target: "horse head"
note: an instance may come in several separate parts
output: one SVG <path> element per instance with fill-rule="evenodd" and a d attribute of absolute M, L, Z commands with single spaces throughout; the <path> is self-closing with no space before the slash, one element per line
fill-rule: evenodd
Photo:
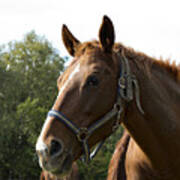
<path fill-rule="evenodd" d="M 125 63 L 120 63 L 117 59 L 118 54 L 113 48 L 115 39 L 114 28 L 110 19 L 105 15 L 99 31 L 99 41 L 95 41 L 82 43 L 74 37 L 67 27 L 68 26 L 63 25 L 62 32 L 62 37 L 64 44 L 70 55 L 74 58 L 63 74 L 58 77 L 57 84 L 59 93 L 52 108 L 49 112 L 44 124 L 36 145 L 36 150 L 39 157 L 40 166 L 47 171 L 57 175 L 67 174 L 71 168 L 73 161 L 77 160 L 85 152 L 85 158 L 87 162 L 91 159 L 89 149 L 102 140 L 111 135 L 114 129 L 122 120 L 121 114 L 124 102 L 119 95 L 120 89 L 126 90 L 123 88 L 124 79 L 123 75 L 128 72 L 121 71 L 122 67 L 126 66 L 126 61 L 122 61 Z M 125 92 L 127 97 L 129 93 Z"/>

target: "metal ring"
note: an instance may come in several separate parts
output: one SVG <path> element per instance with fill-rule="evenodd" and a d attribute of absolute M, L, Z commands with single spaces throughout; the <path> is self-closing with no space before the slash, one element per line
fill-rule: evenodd
<path fill-rule="evenodd" d="M 79 134 L 78 132 L 77 137 L 80 142 L 82 142 L 88 138 L 88 129 L 85 127 L 81 128 L 80 127 Z"/>
<path fill-rule="evenodd" d="M 119 112 L 121 108 L 121 104 L 119 103 L 115 103 L 114 105 L 114 109 L 118 110 L 116 111 Z"/>

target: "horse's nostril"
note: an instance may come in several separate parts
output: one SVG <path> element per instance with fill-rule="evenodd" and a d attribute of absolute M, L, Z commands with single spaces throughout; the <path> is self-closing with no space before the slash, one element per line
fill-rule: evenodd
<path fill-rule="evenodd" d="M 62 152 L 62 144 L 58 141 L 53 139 L 51 142 L 50 153 L 51 156 L 59 154 L 58 155 Z"/>

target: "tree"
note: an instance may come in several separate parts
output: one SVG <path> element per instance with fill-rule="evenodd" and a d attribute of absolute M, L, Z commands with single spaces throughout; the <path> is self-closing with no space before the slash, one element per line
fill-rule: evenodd
<path fill-rule="evenodd" d="M 56 80 L 63 68 L 64 61 L 52 46 L 44 37 L 40 37 L 35 34 L 35 32 L 31 32 L 26 35 L 22 41 L 9 43 L 5 48 L 0 51 L 0 125 L 0 178 L 7 179 L 11 177 L 13 179 L 36 179 L 39 175 L 40 171 L 35 152 L 35 142 L 42 126 L 43 121 L 55 98 L 57 93 L 56 86 Z"/>

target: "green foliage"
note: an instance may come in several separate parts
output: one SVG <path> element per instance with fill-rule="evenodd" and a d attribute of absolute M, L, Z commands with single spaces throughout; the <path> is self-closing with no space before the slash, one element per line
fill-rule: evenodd
<path fill-rule="evenodd" d="M 3 48 L 1 48 L 0 55 L 0 133 L 0 179 L 38 179 L 40 170 L 35 152 L 35 142 L 38 136 L 47 112 L 52 104 L 57 94 L 56 81 L 59 74 L 63 69 L 64 60 L 59 56 L 57 52 L 45 38 L 37 36 L 34 32 L 29 32 L 21 42 L 12 42 Z"/>
<path fill-rule="evenodd" d="M 11 42 L 7 45 L 3 47 L 0 47 L 0 179 L 22 179 L 26 180 L 39 179 L 41 169 L 39 167 L 35 151 L 35 144 L 45 118 L 48 111 L 51 107 L 57 94 L 56 81 L 59 73 L 63 71 L 64 60 L 63 60 L 49 42 L 44 37 L 40 37 L 35 34 L 35 32 L 31 32 L 26 35 L 22 41 L 18 42 Z M 115 134 L 106 140 L 106 143 L 95 159 L 87 166 L 78 161 L 80 174 L 82 180 L 101 180 L 106 179 L 108 166 L 109 162 L 117 141 L 121 137 L 122 129 L 119 129 Z"/>

